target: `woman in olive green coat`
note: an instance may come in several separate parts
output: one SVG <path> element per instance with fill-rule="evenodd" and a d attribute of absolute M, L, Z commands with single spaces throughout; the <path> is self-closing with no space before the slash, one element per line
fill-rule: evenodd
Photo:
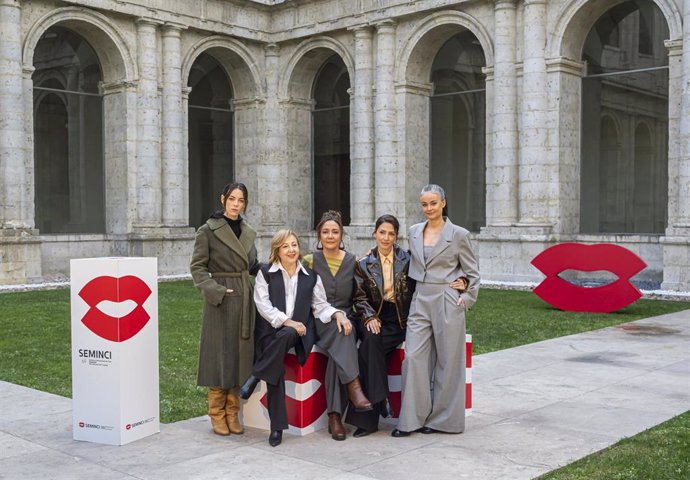
<path fill-rule="evenodd" d="M 244 431 L 238 417 L 240 404 L 238 393 L 240 383 L 250 374 L 253 365 L 255 308 L 253 301 L 253 288 L 250 282 L 250 273 L 255 273 L 258 266 L 255 242 L 256 232 L 240 217 L 246 206 L 248 196 L 246 186 L 241 183 L 232 183 L 225 186 L 220 198 L 224 210 L 215 213 L 197 231 L 190 268 L 195 286 L 201 291 L 204 301 L 197 385 L 209 387 L 208 398 L 208 410 L 214 432 L 219 435 L 240 434 Z"/>

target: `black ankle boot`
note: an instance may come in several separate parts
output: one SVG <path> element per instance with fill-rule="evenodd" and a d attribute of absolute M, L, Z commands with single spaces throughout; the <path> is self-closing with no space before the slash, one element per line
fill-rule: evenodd
<path fill-rule="evenodd" d="M 247 400 L 252 394 L 260 381 L 261 380 L 253 375 L 250 375 L 244 383 L 240 388 L 239 395 L 241 399 Z"/>

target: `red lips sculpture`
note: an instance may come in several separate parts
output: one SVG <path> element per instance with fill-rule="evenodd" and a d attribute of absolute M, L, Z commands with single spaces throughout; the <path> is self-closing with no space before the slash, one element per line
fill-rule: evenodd
<path fill-rule="evenodd" d="M 102 276 L 93 279 L 84 286 L 78 294 L 90 307 L 82 319 L 82 323 L 95 334 L 102 338 L 115 342 L 123 342 L 135 336 L 146 324 L 151 317 L 142 306 L 152 292 L 146 283 L 137 277 L 129 275 L 118 278 L 109 276 Z M 134 301 L 137 305 L 131 312 L 119 319 L 106 314 L 96 307 L 102 301 L 122 302 L 128 300 Z"/>
<path fill-rule="evenodd" d="M 543 300 L 555 307 L 562 310 L 580 312 L 607 313 L 626 307 L 640 298 L 643 294 L 628 280 L 647 266 L 642 259 L 631 251 L 615 244 L 604 244 L 588 245 L 577 243 L 561 243 L 548 248 L 535 257 L 531 263 L 547 277 L 534 289 L 534 293 Z M 588 272 L 595 271 L 609 271 L 617 276 L 618 280 L 600 287 L 589 287 L 577 286 L 557 276 L 562 272 L 570 269 Z"/>

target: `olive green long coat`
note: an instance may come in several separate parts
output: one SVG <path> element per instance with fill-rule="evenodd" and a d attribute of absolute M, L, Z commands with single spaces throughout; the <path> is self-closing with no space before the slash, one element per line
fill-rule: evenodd
<path fill-rule="evenodd" d="M 241 234 L 239 240 L 224 218 L 210 218 L 197 232 L 190 268 L 194 283 L 204 296 L 203 321 L 201 335 L 197 385 L 229 389 L 240 385 L 251 372 L 253 362 L 255 309 L 249 271 L 257 265 L 257 251 L 255 246 L 256 232 L 243 220 L 241 224 Z M 233 293 L 227 293 L 226 289 L 232 289 Z"/>

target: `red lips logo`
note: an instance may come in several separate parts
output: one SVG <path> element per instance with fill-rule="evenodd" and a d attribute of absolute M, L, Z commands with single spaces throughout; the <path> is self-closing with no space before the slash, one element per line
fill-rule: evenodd
<path fill-rule="evenodd" d="M 647 266 L 645 262 L 632 252 L 622 247 L 612 244 L 604 244 L 588 245 L 576 243 L 562 243 L 550 247 L 535 257 L 531 263 L 547 277 L 534 289 L 534 293 L 549 304 L 561 310 L 581 312 L 606 313 L 618 310 L 634 302 L 642 296 L 641 292 L 628 280 Z M 618 280 L 600 287 L 584 287 L 574 285 L 557 276 L 562 272 L 570 269 L 588 272 L 605 270 L 617 275 Z"/>
<path fill-rule="evenodd" d="M 79 423 L 79 427 L 82 428 L 84 428 L 85 424 L 83 421 L 80 421 Z"/>
<path fill-rule="evenodd" d="M 115 342 L 123 342 L 135 336 L 146 324 L 151 318 L 142 306 L 152 292 L 146 283 L 134 276 L 125 276 L 118 278 L 107 276 L 102 276 L 93 279 L 82 288 L 78 295 L 91 307 L 81 319 L 85 326 L 95 334 L 102 338 Z M 131 312 L 119 319 L 106 314 L 96 307 L 102 301 L 122 302 L 128 300 L 134 301 L 137 305 Z"/>
<path fill-rule="evenodd" d="M 127 429 L 125 430 L 130 430 L 132 428 L 131 424 L 127 424 L 125 428 Z"/>
<path fill-rule="evenodd" d="M 308 398 L 302 401 L 286 396 L 286 406 L 288 414 L 288 423 L 294 427 L 301 429 L 314 423 L 326 411 L 326 396 L 325 387 L 322 381 L 325 375 L 327 358 L 324 354 L 312 351 L 303 367 L 300 365 L 295 355 L 287 355 L 284 362 L 285 370 L 285 380 L 289 380 L 298 384 L 302 384 L 314 379 L 318 380 L 320 384 L 317 390 Z M 267 395 L 263 395 L 260 402 L 267 409 Z"/>

